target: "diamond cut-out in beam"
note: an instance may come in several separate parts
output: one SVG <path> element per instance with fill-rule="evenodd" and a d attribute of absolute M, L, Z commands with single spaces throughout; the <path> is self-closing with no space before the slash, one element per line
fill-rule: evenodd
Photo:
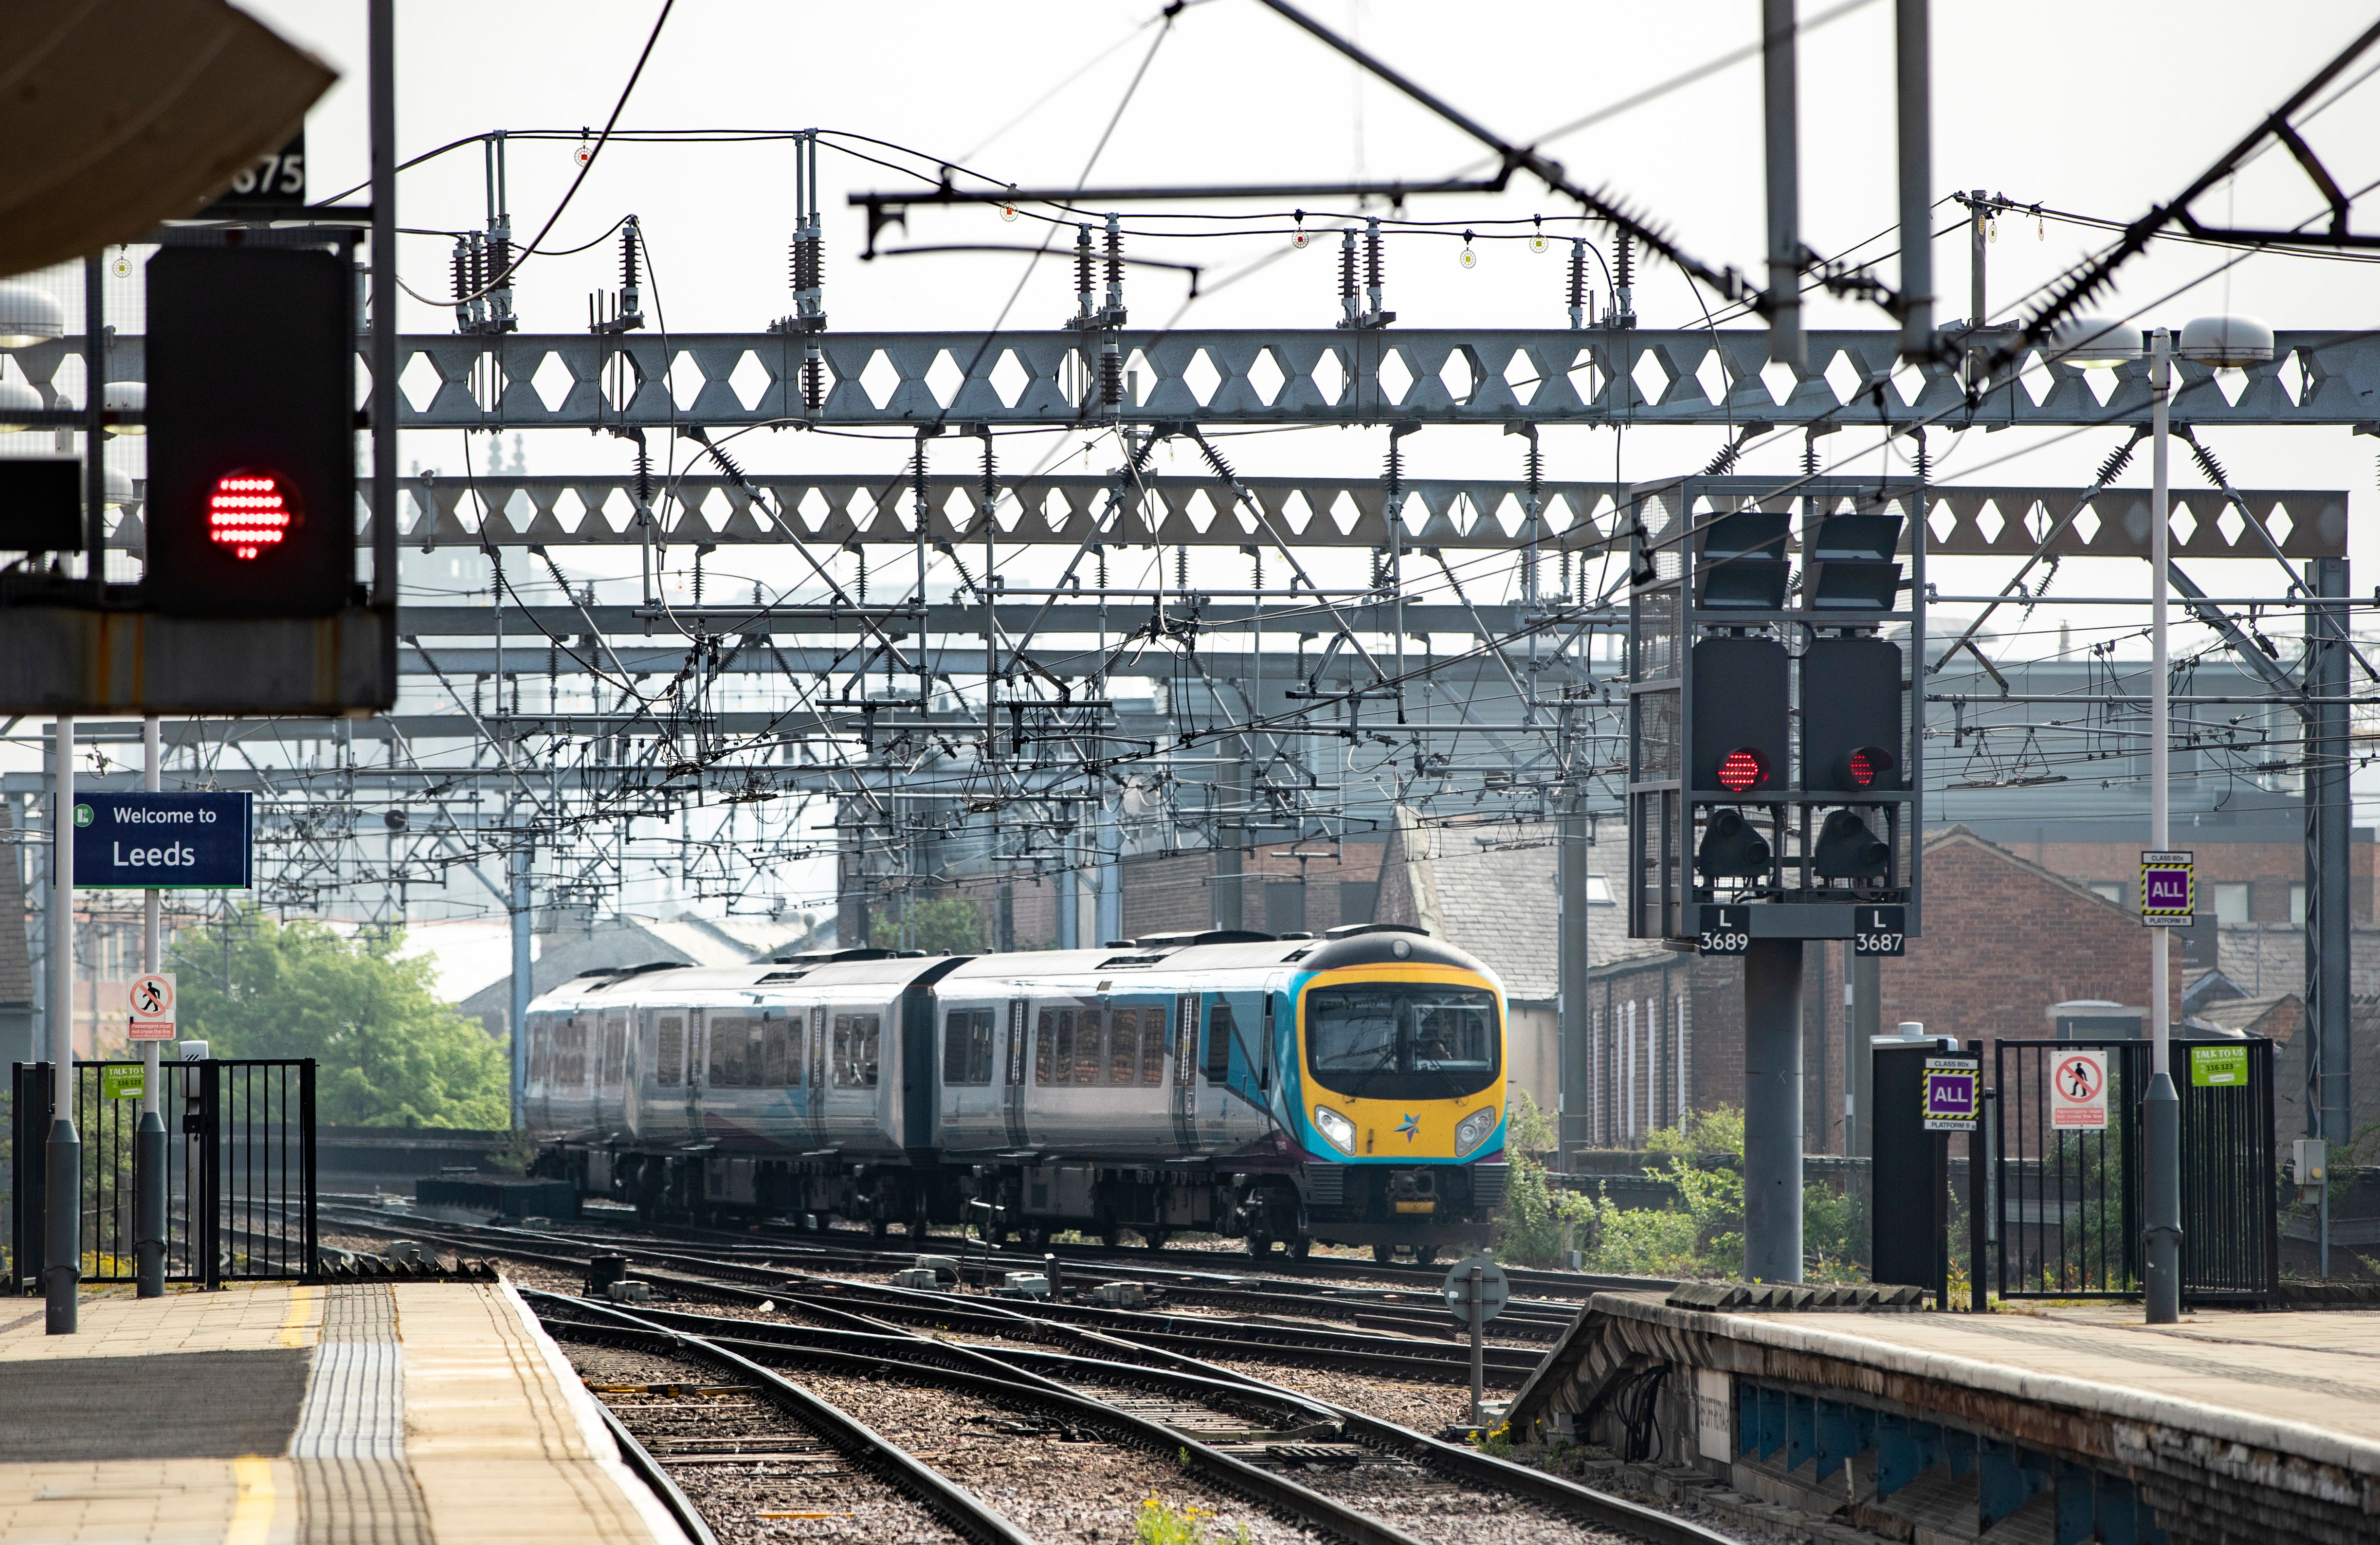
<path fill-rule="evenodd" d="M 1315 511 L 1302 490 L 1293 490 L 1282 503 L 1281 520 L 1291 534 L 1301 534 L 1315 517 Z"/>
<path fill-rule="evenodd" d="M 1013 408 L 1031 383 L 1031 373 L 1018 359 L 1013 349 L 1003 349 L 999 359 L 989 373 L 990 383 L 1004 407 Z"/>
<path fill-rule="evenodd" d="M 2216 528 L 2227 545 L 2237 547 L 2246 529 L 2246 523 L 2239 515 L 2236 508 L 2227 503 L 2215 522 Z"/>
<path fill-rule="evenodd" d="M 397 376 L 398 388 L 407 402 L 416 414 L 426 412 L 434 399 L 441 383 L 438 371 L 426 352 L 415 352 Z"/>
<path fill-rule="evenodd" d="M 1937 504 L 1927 512 L 1927 528 L 1935 542 L 1946 542 L 1955 528 L 1955 518 L 1946 505 Z"/>
<path fill-rule="evenodd" d="M 1205 349 L 1201 347 L 1184 369 L 1182 380 L 1198 405 L 1203 408 L 1208 406 L 1223 378 Z"/>
<path fill-rule="evenodd" d="M 1540 374 L 1525 350 L 1516 348 L 1500 373 L 1519 404 L 1525 406 L 1531 402 L 1542 383 Z"/>
<path fill-rule="evenodd" d="M 1851 403 L 1864 389 L 1865 379 L 1863 371 L 1846 350 L 1838 349 L 1821 374 L 1839 403 Z"/>
<path fill-rule="evenodd" d="M 2277 357 L 2274 371 L 2276 379 L 2292 405 L 2301 405 L 2305 385 L 2305 373 L 2301 356 L 2295 349 Z"/>
<path fill-rule="evenodd" d="M 687 352 L 680 350 L 671 360 L 664 377 L 665 383 L 676 407 L 681 412 L 688 410 L 693 407 L 706 383 L 701 371 Z"/>
<path fill-rule="evenodd" d="M 2007 522 L 1994 502 L 1986 500 L 1973 519 L 1975 527 L 1986 543 L 1996 542 L 2002 530 L 2006 529 Z"/>
<path fill-rule="evenodd" d="M 1636 395 L 1636 401 L 1643 405 L 1658 404 L 1670 388 L 1671 377 L 1654 349 L 1646 348 L 1639 352 L 1627 376 Z"/>
<path fill-rule="evenodd" d="M 574 489 L 565 488 L 556 497 L 552 509 L 556 522 L 566 531 L 575 533 L 584 522 L 589 512 L 585 503 Z"/>
<path fill-rule="evenodd" d="M 625 529 L 636 517 L 637 510 L 634 496 L 627 487 L 615 485 L 606 496 L 597 512 L 614 531 Z"/>
<path fill-rule="evenodd" d="M 1309 375 L 1325 405 L 1336 406 L 1342 404 L 1346 393 L 1349 378 L 1343 360 L 1336 348 L 1326 348 L 1319 356 Z"/>
<path fill-rule="evenodd" d="M 1249 368 L 1246 379 L 1261 403 L 1268 408 L 1273 405 L 1288 377 L 1269 347 L 1258 350 Z"/>
<path fill-rule="evenodd" d="M 499 399 L 499 373 L 496 361 L 491 355 L 481 354 L 472 358 L 466 378 L 468 393 L 483 413 L 492 411 Z"/>
<path fill-rule="evenodd" d="M 1903 406 L 1914 406 L 1923 394 L 1926 384 L 1925 371 L 1917 365 L 1904 362 L 1895 370 L 1890 378 Z"/>
<path fill-rule="evenodd" d="M 2057 376 L 2039 351 L 2029 351 L 2023 368 L 2018 374 L 2019 384 L 2032 404 L 2037 406 L 2047 400 L 2058 385 Z"/>
<path fill-rule="evenodd" d="M 881 348 L 871 352 L 870 359 L 860 373 L 859 382 L 874 408 L 882 410 L 901 383 L 900 372 Z"/>
<path fill-rule="evenodd" d="M 2176 501 L 2171 507 L 2168 523 L 2173 543 L 2178 546 L 2186 546 L 2195 533 L 2198 526 L 2198 517 L 2186 504 Z"/>
<path fill-rule="evenodd" d="M 1606 378 L 1592 348 L 1583 347 L 1577 350 L 1576 355 L 1566 373 L 1573 390 L 1582 403 L 1593 403 L 1606 383 Z"/>
<path fill-rule="evenodd" d="M 947 348 L 939 351 L 925 375 L 925 383 L 939 407 L 945 408 L 950 407 L 965 379 L 964 371 Z"/>
<path fill-rule="evenodd" d="M 2095 507 L 2086 507 L 2073 521 L 2070 528 L 2086 546 L 2094 541 L 2103 522 Z"/>
<path fill-rule="evenodd" d="M 741 406 L 748 412 L 756 408 L 772 383 L 768 371 L 753 351 L 746 350 L 729 377 L 729 383 Z"/>
<path fill-rule="evenodd" d="M 1362 514 L 1350 491 L 1342 490 L 1332 502 L 1329 512 L 1331 519 L 1342 535 L 1352 530 Z"/>
<path fill-rule="evenodd" d="M 1724 365 L 1716 349 L 1706 350 L 1694 373 L 1705 395 L 1712 404 L 1721 404 L 1727 400 L 1730 385 Z"/>
<path fill-rule="evenodd" d="M 2277 504 L 2263 522 L 2276 545 L 2284 548 L 2294 524 L 2286 507 Z"/>
<path fill-rule="evenodd" d="M 1183 514 L 1195 530 L 1203 533 L 1210 527 L 1218 514 L 1217 508 L 1204 487 L 1194 489 L 1183 504 Z"/>
<path fill-rule="evenodd" d="M 2211 372 L 2216 387 L 2228 405 L 2236 405 L 2248 385 L 2249 378 L 2245 370 L 2234 368 L 2217 368 Z"/>
<path fill-rule="evenodd" d="M 1762 368 L 1759 378 L 1775 404 L 1781 406 L 1785 405 L 1797 386 L 1799 378 L 1791 366 L 1781 361 L 1770 361 Z"/>
<path fill-rule="evenodd" d="M 832 503 L 820 489 L 813 485 L 807 490 L 795 506 L 795 511 L 808 529 L 814 532 L 821 529 L 828 518 L 833 512 Z"/>
<path fill-rule="evenodd" d="M 575 383 L 574 378 L 558 353 L 548 350 L 528 381 L 548 412 L 560 412 Z"/>
<path fill-rule="evenodd" d="M 704 495 L 696 507 L 696 512 L 714 533 L 723 528 L 734 512 L 735 502 L 722 486 L 714 484 Z"/>
<path fill-rule="evenodd" d="M 2086 388 L 2098 405 L 2105 406 L 2119 385 L 2120 379 L 2115 368 L 2105 366 L 2092 366 L 2082 370 L 2082 373 Z"/>
<path fill-rule="evenodd" d="M 1451 351 L 1439 371 L 1439 378 L 1451 397 L 1458 404 L 1468 402 L 1477 380 L 1467 350 L 1458 348 Z"/>
<path fill-rule="evenodd" d="M 1378 364 L 1376 378 L 1382 402 L 1394 405 L 1402 405 L 1415 378 L 1400 349 L 1391 349 L 1385 352 Z"/>

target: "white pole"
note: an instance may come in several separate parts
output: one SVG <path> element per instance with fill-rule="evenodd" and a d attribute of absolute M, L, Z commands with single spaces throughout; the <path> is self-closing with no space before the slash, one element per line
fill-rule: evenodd
<path fill-rule="evenodd" d="M 152 1040 L 140 1041 L 143 1081 L 135 1150 L 135 1250 L 137 1296 L 143 1298 L 162 1297 L 167 1226 L 165 1198 L 166 1143 L 163 1122 L 161 1042 Z M 154 972 L 160 969 L 162 943 L 161 890 L 151 887 L 144 892 L 142 939 L 142 971 Z M 154 715 L 143 718 L 143 788 L 152 794 L 160 791 L 162 769 L 160 722 Z"/>
<path fill-rule="evenodd" d="M 2168 930 L 2150 928 L 2152 1071 L 2143 1104 L 2145 1235 L 2143 1256 L 2144 1319 L 2151 1324 L 2176 1323 L 2180 1316 L 2179 1100 L 2171 1077 Z M 2169 849 L 2168 760 L 2171 727 L 2168 674 L 2168 540 L 2170 507 L 2168 423 L 2170 391 L 2170 334 L 2158 328 L 2151 338 L 2152 453 L 2153 492 L 2151 511 L 2152 637 L 2150 741 L 2151 843 L 2157 852 Z"/>
<path fill-rule="evenodd" d="M 53 1113 L 45 1149 L 43 1273 L 47 1334 L 73 1334 L 78 1329 L 78 1289 L 81 1251 L 80 1224 L 81 1166 L 79 1137 L 74 1125 L 75 1064 L 74 1028 L 75 1010 L 73 892 L 73 719 L 64 715 L 55 718 L 53 748 L 55 802 L 52 812 L 52 980 L 49 1025 L 54 1077 Z"/>

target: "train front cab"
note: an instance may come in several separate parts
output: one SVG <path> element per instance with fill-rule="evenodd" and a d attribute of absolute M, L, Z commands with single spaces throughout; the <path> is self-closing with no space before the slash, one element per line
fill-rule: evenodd
<path fill-rule="evenodd" d="M 1506 1021 L 1501 986 L 1476 958 L 1417 931 L 1377 927 L 1328 942 L 1306 957 L 1290 987 L 1295 1029 L 1294 1088 L 1285 1091 L 1294 1136 L 1308 1157 L 1297 1176 L 1306 1231 L 1321 1242 L 1369 1247 L 1384 1261 L 1402 1246 L 1418 1260 L 1488 1242 L 1504 1197 Z"/>

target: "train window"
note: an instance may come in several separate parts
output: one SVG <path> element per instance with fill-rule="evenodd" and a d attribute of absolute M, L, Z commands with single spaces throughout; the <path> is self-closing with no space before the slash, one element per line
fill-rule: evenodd
<path fill-rule="evenodd" d="M 1112 1009 L 1109 1015 L 1109 1052 L 1105 1081 L 1112 1085 L 1129 1085 L 1135 1081 L 1139 1052 L 1142 1014 L 1136 1007 Z"/>
<path fill-rule="evenodd" d="M 552 1015 L 540 1013 L 527 1016 L 528 1055 L 528 1080 L 533 1086 L 545 1086 L 551 1078 Z"/>
<path fill-rule="evenodd" d="M 856 1015 L 838 1014 L 833 1016 L 833 1082 L 836 1088 L 874 1089 L 879 1085 L 880 1016 L 874 1014 Z"/>
<path fill-rule="evenodd" d="M 1037 1080 L 1044 1085 L 1073 1083 L 1078 1014 L 1071 1008 L 1043 1012 L 1041 1049 L 1038 1055 Z"/>
<path fill-rule="evenodd" d="M 1146 1086 L 1162 1085 L 1166 1037 L 1164 1032 L 1165 1010 L 1159 1005 L 1143 1009 L 1144 1027 L 1140 1049 L 1140 1083 Z"/>
<path fill-rule="evenodd" d="M 798 1059 L 788 1057 L 789 1027 L 784 1020 L 772 1018 L 764 1023 L 759 1084 L 763 1087 L 775 1088 L 794 1087 L 798 1072 Z"/>
<path fill-rule="evenodd" d="M 1102 1064 L 1102 1014 L 1099 1009 L 1076 1010 L 1072 1081 L 1079 1085 L 1093 1085 L 1099 1082 Z"/>
<path fill-rule="evenodd" d="M 1310 990 L 1305 996 L 1307 1064 L 1320 1086 L 1357 1098 L 1407 1099 L 1452 1098 L 1491 1087 L 1500 1070 L 1499 1026 L 1493 994 L 1480 990 L 1429 983 L 1366 982 Z"/>
<path fill-rule="evenodd" d="M 714 1013 L 705 1016 L 709 1043 L 707 1084 L 715 1088 L 736 1088 L 745 1085 L 746 1042 L 744 1022 L 740 1017 Z"/>
<path fill-rule="evenodd" d="M 1205 1071 L 1210 1083 L 1222 1083 L 1229 1077 L 1231 1044 L 1236 1033 L 1232 1012 L 1227 1004 L 1217 1002 L 1209 1015 L 1205 1052 Z"/>
<path fill-rule="evenodd" d="M 583 1090 L 587 1084 L 587 1025 L 585 1016 L 573 1015 L 563 1016 L 556 1035 L 555 1082 L 558 1087 L 575 1091 Z"/>
<path fill-rule="evenodd" d="M 1044 1008 L 1038 1012 L 1035 1051 L 1034 1083 L 1047 1087 L 1055 1082 L 1055 1057 L 1054 1049 L 1058 1011 Z"/>
<path fill-rule="evenodd" d="M 945 1087 L 988 1086 L 991 1081 L 995 1014 L 990 1008 L 950 1011 L 945 1016 L 942 1080 Z"/>
<path fill-rule="evenodd" d="M 662 1015 L 658 1017 L 656 1061 L 656 1084 L 665 1087 L 678 1087 L 683 1081 L 686 1042 L 684 1016 L 680 1015 Z"/>
<path fill-rule="evenodd" d="M 603 1015 L 602 1085 L 607 1089 L 618 1089 L 623 1081 L 626 1052 L 627 1028 L 626 1010 L 612 1010 Z"/>

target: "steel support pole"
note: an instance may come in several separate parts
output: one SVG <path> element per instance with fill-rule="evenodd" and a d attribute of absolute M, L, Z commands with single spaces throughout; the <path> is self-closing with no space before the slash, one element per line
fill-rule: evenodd
<path fill-rule="evenodd" d="M 1484 1268 L 1475 1263 L 1468 1268 L 1465 1280 L 1471 1375 L 1469 1424 L 1475 1430 L 1483 1426 L 1484 1381 L 1484 1328 L 1485 1319 Z"/>
<path fill-rule="evenodd" d="M 1122 841 L 1120 810 L 1112 805 L 1102 804 L 1097 835 L 1099 852 L 1096 877 L 1095 929 L 1099 936 L 1092 942 L 1095 947 L 1104 947 L 1109 942 L 1123 939 L 1123 893 L 1120 860 Z"/>
<path fill-rule="evenodd" d="M 1900 242 L 1900 353 L 1912 360 L 1930 358 L 1934 346 L 1934 283 L 1931 249 L 1930 37 L 1928 0 L 1896 0 L 1898 182 Z"/>
<path fill-rule="evenodd" d="M 2343 1152 L 2353 1137 L 2351 1111 L 2350 844 L 2351 821 L 2348 632 L 2349 561 L 2343 557 L 2311 559 L 2306 578 L 2316 597 L 2334 602 L 2306 608 L 2306 692 L 2311 700 L 2304 778 L 2306 847 L 2306 1000 L 2312 1037 L 2306 1100 L 2309 1135 L 2324 1138 L 2333 1153 Z M 2320 1247 L 2326 1276 L 2329 1242 L 2325 1184 Z"/>
<path fill-rule="evenodd" d="M 45 1150 L 45 1228 L 43 1270 L 47 1334 L 77 1332 L 80 1249 L 81 1149 L 74 1122 L 75 1068 L 75 995 L 73 899 L 74 722 L 68 715 L 55 719 L 53 742 L 54 785 L 51 915 L 53 925 L 49 1014 L 50 1052 L 54 1077 L 52 1119 Z"/>
<path fill-rule="evenodd" d="M 161 1042 L 152 1040 L 140 1043 L 144 1082 L 135 1148 L 135 1265 L 138 1297 L 162 1297 L 167 1223 L 166 1187 L 166 1134 L 162 1115 Z M 143 972 L 157 972 L 161 964 L 162 892 L 152 887 L 144 892 L 141 953 Z M 143 788 L 152 793 L 160 791 L 162 775 L 161 723 L 153 714 L 143 721 Z"/>
<path fill-rule="evenodd" d="M 1745 1276 L 1755 1282 L 1798 1283 L 1803 1275 L 1803 1101 L 1802 1039 L 1803 942 L 1796 940 L 1754 939 L 1744 963 L 1744 1182 Z"/>
<path fill-rule="evenodd" d="M 1573 792 L 1561 802 L 1559 829 L 1557 970 L 1559 1099 L 1557 1170 L 1565 1170 L 1573 1140 L 1592 1140 L 1585 1125 L 1592 1111 L 1592 1055 L 1588 978 L 1590 951 L 1585 797 Z"/>
<path fill-rule="evenodd" d="M 1766 180 L 1768 247 L 1765 303 L 1769 360 L 1802 367 L 1807 362 L 1799 297 L 1800 243 L 1798 232 L 1798 116 L 1796 0 L 1763 0 Z"/>
<path fill-rule="evenodd" d="M 396 521 L 398 502 L 399 317 L 394 20 L 395 0 L 370 0 L 368 14 L 371 294 L 370 367 L 371 518 L 373 566 L 372 603 L 393 613 L 398 602 Z M 393 623 L 382 630 L 386 679 L 395 680 L 396 630 Z"/>
<path fill-rule="evenodd" d="M 2149 929 L 2152 1069 L 2144 1107 L 2144 1293 L 2147 1323 L 2176 1323 L 2180 1308 L 2179 1102 L 2170 1070 L 2169 942 L 2166 929 Z M 2163 852 L 2170 843 L 2168 781 L 2171 726 L 2168 674 L 2168 546 L 2170 510 L 2168 420 L 2170 394 L 2170 334 L 2159 328 L 2153 333 L 2151 367 L 2153 490 L 2150 513 L 2152 576 L 2150 748 L 2151 847 Z"/>
<path fill-rule="evenodd" d="M 1873 1155 L 1873 1041 L 1881 1033 L 1880 960 L 1876 956 L 1855 955 L 1848 943 L 1843 946 L 1846 1013 L 1846 1048 L 1847 1155 L 1870 1159 Z"/>
<path fill-rule="evenodd" d="M 533 853 L 526 837 L 512 850 L 509 903 L 512 953 L 509 1004 L 511 1118 L 514 1131 L 525 1126 L 525 1098 L 528 1039 L 527 1031 L 528 1006 L 533 995 L 531 946 L 533 917 L 530 868 Z"/>

